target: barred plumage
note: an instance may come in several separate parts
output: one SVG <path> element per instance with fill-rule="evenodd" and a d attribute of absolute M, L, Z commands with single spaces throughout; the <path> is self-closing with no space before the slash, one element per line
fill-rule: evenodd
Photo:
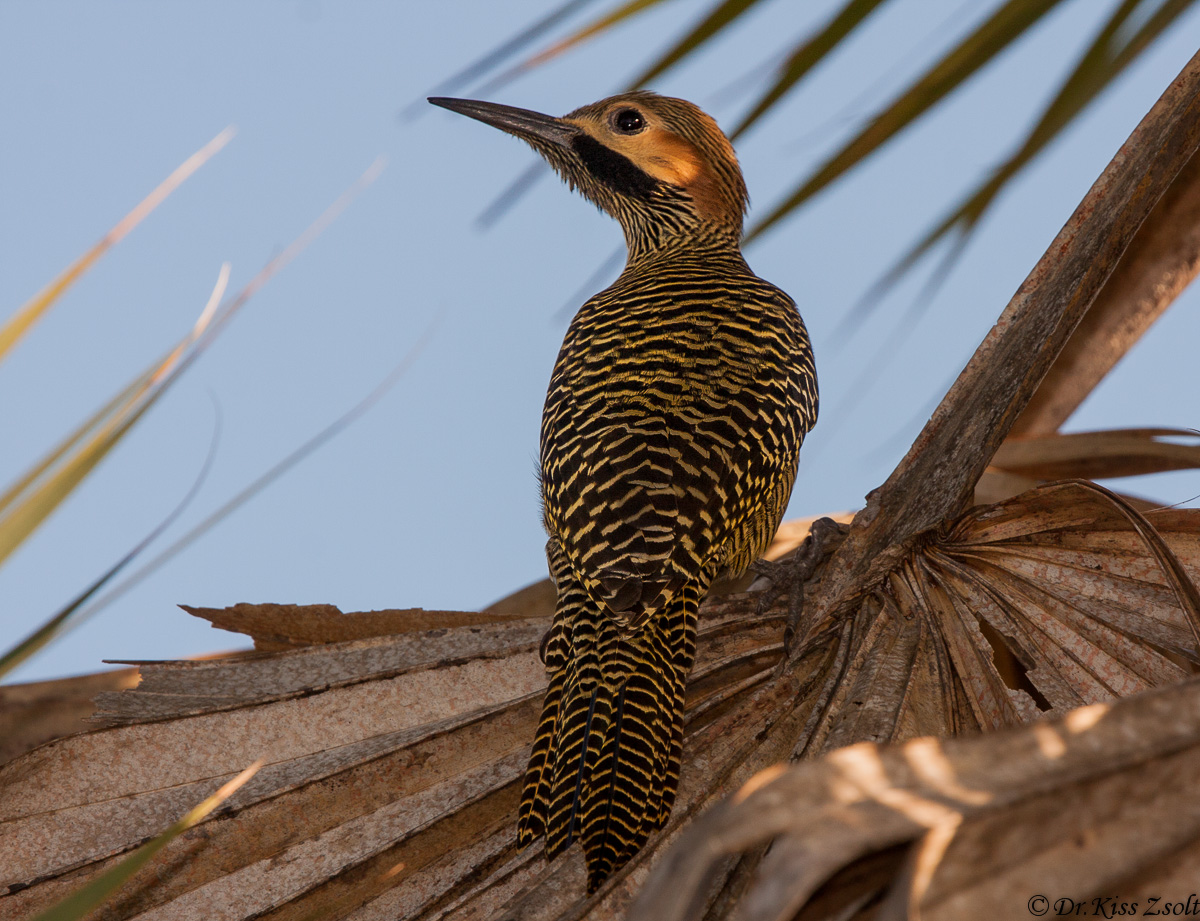
<path fill-rule="evenodd" d="M 485 102 L 432 100 L 528 140 L 578 191 L 620 220 L 629 248 L 628 266 L 613 285 L 584 304 L 570 326 L 551 377 L 543 418 L 540 458 L 548 562 L 558 590 L 556 614 L 544 651 L 550 682 L 527 773 L 518 819 L 522 845 L 544 835 L 549 859 L 579 838 L 587 856 L 589 892 L 628 860 L 669 817 L 679 780 L 685 684 L 694 658 L 697 609 L 715 577 L 739 574 L 764 551 L 788 503 L 803 437 L 817 420 L 816 374 L 807 332 L 791 298 L 750 271 L 738 248 L 747 193 L 731 145 L 712 120 L 689 102 L 632 92 L 585 107 L 559 119 Z"/>

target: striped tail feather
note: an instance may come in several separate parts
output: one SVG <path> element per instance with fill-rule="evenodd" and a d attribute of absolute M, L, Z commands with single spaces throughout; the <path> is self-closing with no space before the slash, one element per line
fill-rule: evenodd
<path fill-rule="evenodd" d="M 549 797 L 549 778 L 553 768 L 553 762 L 547 763 L 554 737 L 566 675 L 565 668 L 552 674 L 525 776 L 523 792 L 518 814 L 518 845 L 523 848 L 546 833 L 546 811 L 543 807 Z"/>
<path fill-rule="evenodd" d="M 597 724 L 606 723 L 611 706 L 610 687 L 600 678 L 599 663 L 593 639 L 589 652 L 581 656 L 577 653 L 568 665 L 564 690 L 549 757 L 550 779 L 545 817 L 547 859 L 553 859 L 571 844 L 577 834 L 580 820 L 579 809 L 585 785 L 597 758 L 594 735 Z"/>
<path fill-rule="evenodd" d="M 675 710 L 681 717 L 674 723 L 661 802 L 662 807 L 656 830 L 666 825 L 678 790 L 681 768 L 684 727 L 682 717 L 684 712 L 687 681 L 692 669 L 696 653 L 696 645 L 698 610 L 714 574 L 710 571 L 705 573 L 702 582 L 684 585 L 675 601 L 682 615 L 671 624 L 672 632 L 668 639 L 668 646 L 674 658 L 675 678 L 673 689 Z"/>
<path fill-rule="evenodd" d="M 565 560 L 559 552 L 549 555 L 553 579 L 559 588 L 559 597 L 553 625 L 544 643 L 544 663 L 550 675 L 550 679 L 524 780 L 523 791 L 518 814 L 518 845 L 524 848 L 546 834 L 551 783 L 557 759 L 555 754 L 564 690 L 573 672 L 570 668 L 571 630 L 576 611 L 585 610 L 590 599 L 579 584 L 568 577 Z"/>
<path fill-rule="evenodd" d="M 523 846 L 544 834 L 550 860 L 579 838 L 588 864 L 588 891 L 593 893 L 612 872 L 623 866 L 668 819 L 678 785 L 683 729 L 683 694 L 695 651 L 696 615 L 700 592 L 688 586 L 633 635 L 625 635 L 616 620 L 601 613 L 586 595 L 560 582 L 561 597 L 555 623 L 562 631 L 548 641 L 547 663 L 552 675 L 525 782 L 520 811 L 518 839 Z"/>

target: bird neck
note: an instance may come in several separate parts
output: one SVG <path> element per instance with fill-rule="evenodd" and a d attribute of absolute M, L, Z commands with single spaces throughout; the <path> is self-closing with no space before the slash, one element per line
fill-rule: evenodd
<path fill-rule="evenodd" d="M 724 254 L 736 254 L 740 258 L 741 229 L 713 223 L 695 221 L 677 224 L 654 218 L 643 220 L 634 219 L 621 221 L 627 244 L 629 264 L 656 259 L 660 257 L 683 253 L 709 252 L 715 255 Z"/>

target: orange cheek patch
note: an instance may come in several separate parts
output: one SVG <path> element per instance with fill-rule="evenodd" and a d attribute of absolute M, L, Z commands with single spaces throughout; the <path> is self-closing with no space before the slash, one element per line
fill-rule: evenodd
<path fill-rule="evenodd" d="M 637 135 L 617 138 L 597 124 L 587 119 L 570 119 L 570 123 L 580 128 L 604 145 L 626 157 L 644 172 L 655 179 L 684 189 L 691 195 L 698 213 L 705 219 L 721 222 L 741 223 L 740 206 L 728 200 L 705 158 L 693 143 L 668 131 L 652 126 Z"/>
<path fill-rule="evenodd" d="M 689 142 L 670 133 L 650 128 L 639 139 L 639 156 L 633 161 L 657 179 L 682 187 L 690 186 L 704 172 L 703 161 L 697 149 Z"/>
<path fill-rule="evenodd" d="M 717 183 L 707 168 L 702 168 L 691 182 L 683 186 L 691 195 L 700 215 L 711 220 L 727 220 L 740 222 L 741 216 L 739 211 L 722 193 Z"/>
<path fill-rule="evenodd" d="M 699 150 L 689 141 L 666 131 L 651 129 L 638 136 L 640 150 L 637 156 L 631 156 L 635 163 L 654 178 L 683 188 L 691 195 L 701 216 L 711 220 L 729 219 L 734 209 L 723 197 L 719 186 Z"/>

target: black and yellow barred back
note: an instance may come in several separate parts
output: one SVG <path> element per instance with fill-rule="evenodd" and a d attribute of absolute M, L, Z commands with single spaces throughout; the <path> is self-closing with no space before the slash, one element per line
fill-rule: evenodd
<path fill-rule="evenodd" d="M 571 324 L 553 371 L 543 417 L 540 459 L 548 561 L 559 593 L 554 621 L 544 649 L 550 684 L 525 780 L 517 831 L 522 845 L 544 835 L 549 859 L 579 839 L 587 856 L 589 892 L 630 859 L 669 816 L 679 782 L 685 684 L 694 661 L 697 609 L 716 576 L 739 574 L 765 550 L 788 503 L 803 437 L 817 419 L 816 375 L 807 333 L 790 297 L 752 273 L 738 249 L 746 193 L 731 146 L 712 120 L 690 103 L 637 92 L 597 103 L 558 119 L 485 103 L 441 99 L 440 103 L 527 139 L 574 186 L 622 222 L 630 258 L 619 280 L 585 304 Z"/>

